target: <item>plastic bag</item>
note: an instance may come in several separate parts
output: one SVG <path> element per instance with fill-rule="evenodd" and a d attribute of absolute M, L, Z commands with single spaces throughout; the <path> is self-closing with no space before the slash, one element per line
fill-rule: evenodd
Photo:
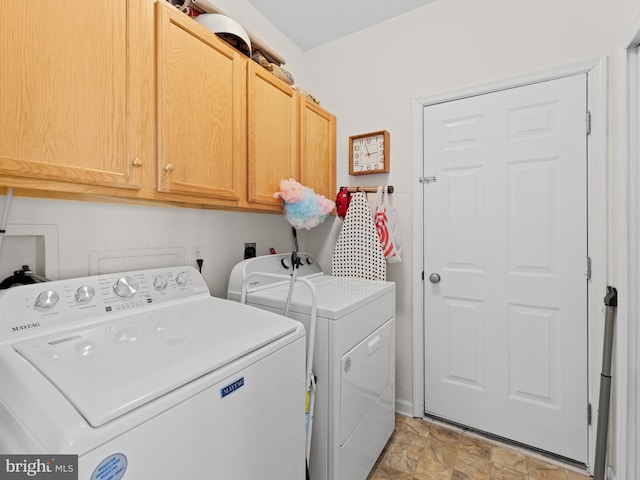
<path fill-rule="evenodd" d="M 388 263 L 401 263 L 401 256 L 400 256 L 402 245 L 398 222 L 396 209 L 390 204 L 386 187 L 378 187 L 376 195 L 375 212 L 375 223 L 384 256 Z"/>

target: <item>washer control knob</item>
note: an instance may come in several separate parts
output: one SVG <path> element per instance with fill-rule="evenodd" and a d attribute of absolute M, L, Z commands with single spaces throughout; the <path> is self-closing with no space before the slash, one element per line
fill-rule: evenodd
<path fill-rule="evenodd" d="M 175 279 L 176 283 L 181 286 L 185 285 L 188 281 L 188 276 L 185 272 L 181 272 L 179 273 L 178 273 Z"/>
<path fill-rule="evenodd" d="M 55 291 L 51 290 L 46 290 L 48 291 L 41 292 L 37 297 L 35 301 L 35 307 L 42 310 L 48 310 L 52 308 L 56 305 L 59 300 L 59 295 Z"/>
<path fill-rule="evenodd" d="M 121 277 L 113 286 L 113 290 L 115 294 L 119 297 L 124 298 L 129 298 L 135 295 L 139 287 L 138 282 L 135 278 L 126 276 L 128 277 Z"/>
<path fill-rule="evenodd" d="M 167 277 L 163 275 L 157 275 L 159 276 L 155 276 L 153 280 L 153 284 L 154 288 L 158 291 L 162 291 L 163 290 L 167 287 L 168 283 Z"/>
<path fill-rule="evenodd" d="M 287 269 L 291 268 L 291 263 L 286 257 L 282 257 L 280 262 L 283 268 Z"/>
<path fill-rule="evenodd" d="M 82 286 L 76 290 L 75 295 L 75 299 L 76 303 L 81 304 L 85 304 L 89 302 L 95 295 L 95 291 L 93 287 L 89 286 Z"/>

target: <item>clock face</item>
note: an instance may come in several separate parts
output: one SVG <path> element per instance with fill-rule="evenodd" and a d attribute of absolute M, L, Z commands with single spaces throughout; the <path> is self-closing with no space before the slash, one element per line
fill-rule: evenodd
<path fill-rule="evenodd" d="M 385 141 L 383 133 L 379 133 L 371 136 L 366 136 L 352 139 L 352 146 L 351 157 L 353 173 L 363 173 L 381 171 L 385 170 L 385 163 L 387 160 L 385 157 Z"/>

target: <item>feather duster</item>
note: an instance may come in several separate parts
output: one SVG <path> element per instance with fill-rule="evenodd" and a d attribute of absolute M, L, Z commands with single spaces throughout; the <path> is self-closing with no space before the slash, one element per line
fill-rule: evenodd
<path fill-rule="evenodd" d="M 313 189 L 302 185 L 292 178 L 280 180 L 280 192 L 274 193 L 274 197 L 282 199 L 284 203 L 284 212 L 288 221 L 294 228 L 299 229 L 301 228 L 310 229 L 322 223 L 326 217 L 335 208 L 335 203 L 322 195 L 316 194 Z"/>

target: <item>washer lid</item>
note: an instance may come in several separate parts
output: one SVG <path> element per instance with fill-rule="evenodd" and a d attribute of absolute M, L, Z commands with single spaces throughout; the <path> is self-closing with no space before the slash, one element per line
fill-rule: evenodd
<path fill-rule="evenodd" d="M 386 281 L 374 280 L 369 280 L 358 278 L 323 275 L 308 278 L 315 287 L 317 292 L 318 317 L 332 319 L 339 319 L 360 307 L 378 298 L 382 295 L 395 289 L 395 283 Z M 247 295 L 247 303 L 279 309 L 283 309 L 286 303 L 290 283 L 253 292 Z M 291 299 L 290 311 L 302 314 L 310 314 L 312 297 L 309 287 L 297 281 Z"/>
<path fill-rule="evenodd" d="M 271 313 L 217 298 L 208 297 L 193 304 L 169 307 L 145 314 L 130 315 L 108 323 L 30 340 L 15 345 L 14 349 L 55 385 L 93 427 L 98 427 L 193 380 L 222 367 L 243 356 L 296 330 L 297 322 Z"/>

